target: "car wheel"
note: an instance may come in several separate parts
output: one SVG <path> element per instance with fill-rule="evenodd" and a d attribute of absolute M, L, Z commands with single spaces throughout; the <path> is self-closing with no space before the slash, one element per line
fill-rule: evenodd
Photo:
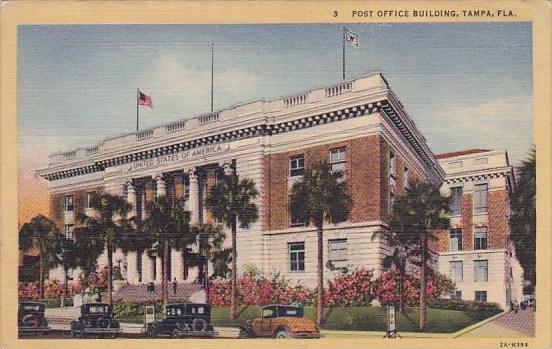
<path fill-rule="evenodd" d="M 290 337 L 288 331 L 286 330 L 280 330 L 276 332 L 275 337 L 277 339 L 286 339 Z"/>
<path fill-rule="evenodd" d="M 35 314 L 28 314 L 24 316 L 21 321 L 23 325 L 27 327 L 34 328 L 38 327 L 40 322 L 38 318 Z"/>
<path fill-rule="evenodd" d="M 152 326 L 148 327 L 148 328 L 146 332 L 146 336 L 149 338 L 154 338 L 156 337 L 155 328 L 154 330 L 153 326 Z"/>
<path fill-rule="evenodd" d="M 240 329 L 239 333 L 238 338 L 247 338 L 249 337 L 249 333 L 246 331 L 242 329 Z"/>
<path fill-rule="evenodd" d="M 205 320 L 201 318 L 197 318 L 193 320 L 192 325 L 192 329 L 197 332 L 202 332 L 206 330 L 207 326 L 207 324 Z"/>

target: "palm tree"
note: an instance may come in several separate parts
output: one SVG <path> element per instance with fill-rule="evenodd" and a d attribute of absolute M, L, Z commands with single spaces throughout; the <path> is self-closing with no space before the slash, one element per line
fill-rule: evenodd
<path fill-rule="evenodd" d="M 258 197 L 258 192 L 253 181 L 249 179 L 239 179 L 238 175 L 232 171 L 226 174 L 223 180 L 218 183 L 209 192 L 206 202 L 206 206 L 214 218 L 219 220 L 225 223 L 227 227 L 231 229 L 232 239 L 231 245 L 232 249 L 231 286 L 231 301 L 230 318 L 235 319 L 237 315 L 237 245 L 236 240 L 238 221 L 240 228 L 247 229 L 250 225 L 258 220 L 258 209 L 254 201 Z"/>
<path fill-rule="evenodd" d="M 97 260 L 100 257 L 104 250 L 104 241 L 91 236 L 85 233 L 77 233 L 81 231 L 76 228 L 74 235 L 75 239 L 74 246 L 75 251 L 77 251 L 75 265 L 81 269 L 83 289 L 86 289 L 87 285 L 88 276 L 97 270 L 98 266 Z M 82 253 L 82 251 L 86 251 L 86 253 Z"/>
<path fill-rule="evenodd" d="M 143 222 L 139 228 L 139 232 L 148 246 L 147 251 L 150 256 L 156 255 L 162 259 L 161 277 L 162 281 L 162 296 L 165 306 L 168 302 L 167 272 L 168 268 L 169 245 L 174 246 L 189 246 L 193 241 L 190 232 L 190 215 L 180 203 L 174 204 L 165 196 L 161 196 L 156 198 L 152 205 L 150 213 L 147 219 Z"/>
<path fill-rule="evenodd" d="M 58 255 L 60 252 L 60 247 L 61 235 L 55 223 L 43 215 L 39 214 L 23 225 L 19 232 L 19 248 L 24 252 L 28 251 L 34 247 L 38 248 L 39 254 L 39 298 L 44 299 L 44 285 L 45 273 L 57 265 Z"/>
<path fill-rule="evenodd" d="M 112 285 L 113 273 L 113 254 L 117 248 L 126 248 L 125 240 L 125 236 L 133 230 L 132 221 L 127 218 L 127 214 L 131 209 L 131 205 L 122 197 L 109 194 L 93 195 L 91 202 L 91 206 L 98 214 L 90 218 L 84 214 L 78 214 L 77 219 L 80 225 L 75 228 L 75 233 L 81 235 L 97 245 L 102 245 L 107 253 L 108 269 L 108 280 L 107 285 L 108 303 L 112 305 L 113 299 L 113 289 Z"/>
<path fill-rule="evenodd" d="M 395 201 L 393 208 L 393 214 L 391 220 L 391 230 L 401 235 L 400 239 L 410 248 L 418 251 L 420 262 L 420 298 L 419 327 L 421 331 L 425 328 L 426 314 L 426 281 L 427 263 L 430 252 L 428 246 L 428 241 L 435 239 L 435 231 L 441 229 L 448 229 L 450 224 L 449 213 L 449 199 L 441 195 L 438 187 L 425 182 L 415 181 L 409 184 L 404 193 L 398 196 Z"/>
<path fill-rule="evenodd" d="M 510 200 L 511 210 L 510 224 L 511 230 L 511 239 L 514 245 L 517 257 L 524 270 L 524 279 L 530 281 L 534 287 L 536 284 L 536 227 L 536 152 L 534 146 L 527 159 L 523 161 L 517 169 L 517 188 Z"/>
<path fill-rule="evenodd" d="M 223 251 L 222 246 L 225 239 L 225 235 L 223 231 L 220 227 L 215 227 L 211 225 L 200 225 L 192 227 L 192 235 L 195 236 L 196 252 L 192 252 L 187 255 L 190 257 L 190 266 L 194 266 L 199 267 L 203 276 L 202 282 L 206 293 L 206 303 L 209 303 L 209 262 L 212 262 L 215 267 L 218 261 L 221 251 Z"/>
<path fill-rule="evenodd" d="M 69 270 L 78 267 L 79 255 L 83 254 L 81 250 L 77 250 L 75 240 L 63 237 L 60 242 L 60 252 L 58 256 L 58 262 L 62 267 L 64 271 L 64 296 L 67 297 L 69 296 L 68 291 L 68 276 Z"/>
<path fill-rule="evenodd" d="M 316 162 L 311 168 L 305 169 L 303 177 L 293 185 L 291 192 L 290 205 L 291 214 L 307 225 L 313 223 L 317 231 L 317 277 L 318 281 L 317 296 L 316 322 L 319 326 L 322 320 L 323 302 L 323 228 L 325 220 L 334 223 L 343 222 L 348 218 L 352 203 L 345 181 L 342 180 L 344 174 L 340 171 L 333 171 L 327 161 Z"/>
<path fill-rule="evenodd" d="M 372 239 L 380 235 L 392 251 L 392 254 L 386 255 L 382 261 L 382 265 L 385 270 L 393 268 L 399 272 L 399 311 L 404 312 L 404 292 L 403 287 L 406 276 L 406 269 L 409 261 L 419 250 L 415 248 L 409 240 L 408 235 L 403 234 L 399 234 L 392 230 L 386 230 L 384 231 L 373 233 Z"/>

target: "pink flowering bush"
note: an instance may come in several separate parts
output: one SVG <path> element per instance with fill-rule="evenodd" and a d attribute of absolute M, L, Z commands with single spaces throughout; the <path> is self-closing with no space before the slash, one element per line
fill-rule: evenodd
<path fill-rule="evenodd" d="M 333 306 L 361 306 L 368 305 L 373 298 L 371 291 L 373 274 L 371 270 L 361 268 L 359 269 L 355 269 L 346 273 L 339 274 L 338 276 L 328 281 L 328 286 L 324 293 L 324 306 L 328 307 Z"/>
<path fill-rule="evenodd" d="M 39 296 L 38 282 L 20 282 L 18 286 L 18 295 L 19 299 L 30 300 L 37 300 Z M 47 282 L 44 286 L 44 299 L 58 299 L 65 294 L 65 284 L 55 280 L 51 282 Z M 68 291 L 70 297 L 77 293 L 81 292 L 82 286 L 79 281 L 71 281 L 68 285 Z"/>
<path fill-rule="evenodd" d="M 96 292 L 104 290 L 107 288 L 108 273 L 108 269 L 109 268 L 105 267 L 103 269 L 98 272 L 93 272 L 88 275 L 86 279 L 86 285 L 90 288 Z"/>
<path fill-rule="evenodd" d="M 305 305 L 313 305 L 316 298 L 316 291 L 299 284 L 292 286 L 289 281 L 277 273 L 265 277 L 255 270 L 249 270 L 242 274 L 238 280 L 238 302 L 243 305 L 264 305 L 278 303 L 295 303 Z M 356 269 L 346 274 L 341 274 L 328 282 L 328 287 L 325 291 L 324 302 L 325 306 L 356 306 L 369 304 L 373 298 L 371 294 L 372 279 L 372 272 L 365 269 Z M 211 282 L 209 291 L 211 303 L 216 306 L 230 306 L 231 288 L 230 279 L 216 279 Z"/>
<path fill-rule="evenodd" d="M 375 280 L 373 291 L 374 295 L 381 304 L 399 304 L 399 272 L 395 270 L 391 270 L 383 273 Z M 437 299 L 442 295 L 455 289 L 454 283 L 448 278 L 441 274 L 433 272 L 427 274 L 426 293 L 428 301 Z M 406 305 L 415 306 L 419 304 L 420 286 L 420 280 L 417 275 L 407 274 L 403 280 L 403 300 Z"/>
<path fill-rule="evenodd" d="M 272 274 L 267 277 L 262 275 L 253 269 L 242 274 L 238 280 L 238 300 L 241 305 L 264 305 L 274 303 L 291 303 L 312 304 L 312 292 L 308 289 L 299 284 L 294 287 L 289 284 L 289 281 L 278 274 Z M 218 306 L 230 306 L 231 286 L 229 279 L 214 279 L 210 285 L 209 292 L 211 304 Z"/>
<path fill-rule="evenodd" d="M 64 284 L 59 283 L 57 280 L 55 280 L 45 285 L 44 291 L 44 295 L 45 299 L 57 299 L 61 298 L 62 295 L 64 295 L 65 287 L 64 289 Z"/>
<path fill-rule="evenodd" d="M 20 282 L 18 286 L 18 295 L 19 299 L 28 300 L 36 300 L 39 298 L 39 294 L 38 283 L 34 282 Z"/>

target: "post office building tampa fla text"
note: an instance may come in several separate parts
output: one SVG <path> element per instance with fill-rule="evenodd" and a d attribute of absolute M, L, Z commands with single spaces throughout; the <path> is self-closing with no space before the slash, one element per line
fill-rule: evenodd
<path fill-rule="evenodd" d="M 155 197 L 165 195 L 184 200 L 186 207 L 191 213 L 191 223 L 212 223 L 213 219 L 205 207 L 207 192 L 222 175 L 224 167 L 232 167 L 240 177 L 253 179 L 260 194 L 256 201 L 261 218 L 248 229 L 238 229 L 237 243 L 239 272 L 247 265 L 253 265 L 266 274 L 276 270 L 292 281 L 314 287 L 316 283 L 316 232 L 313 226 L 305 226 L 291 217 L 288 205 L 291 188 L 310 164 L 322 159 L 328 160 L 334 170 L 343 170 L 353 203 L 348 220 L 337 224 L 326 224 L 324 238 L 324 266 L 329 260 L 336 266 L 363 267 L 373 269 L 376 276 L 382 271 L 382 260 L 388 250 L 383 240 L 373 237 L 374 233 L 388 228 L 392 203 L 410 181 L 416 179 L 440 185 L 444 195 L 450 196 L 452 214 L 450 231 L 440 233 L 433 247 L 437 252 L 435 268 L 456 282 L 457 290 L 452 296 L 468 300 L 495 302 L 507 310 L 511 300 L 521 300 L 522 272 L 509 239 L 509 198 L 515 188 L 514 173 L 505 151 L 473 149 L 435 155 L 382 74 L 378 73 L 284 98 L 265 99 L 131 133 L 105 139 L 96 145 L 50 155 L 48 168 L 38 170 L 38 174 L 47 180 L 50 193 L 50 216 L 66 234 L 71 235 L 77 212 L 92 214 L 89 202 L 93 193 L 106 192 L 124 196 L 133 207 L 131 214 L 139 221 L 146 217 Z M 119 260 L 123 276 L 130 284 L 161 283 L 161 260 L 147 255 L 117 251 L 113 260 Z M 167 278 L 183 283 L 193 283 L 198 272 L 187 265 L 182 253 L 172 248 Z M 62 279 L 61 269 L 50 271 L 50 278 Z M 101 256 L 98 265 L 106 265 L 106 256 Z"/>

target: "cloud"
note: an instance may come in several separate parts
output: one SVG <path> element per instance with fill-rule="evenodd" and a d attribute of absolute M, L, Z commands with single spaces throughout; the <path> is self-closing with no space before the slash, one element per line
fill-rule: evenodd
<path fill-rule="evenodd" d="M 222 90 L 227 95 L 231 97 L 243 98 L 248 95 L 256 89 L 257 78 L 249 72 L 243 70 L 231 68 L 223 71 L 216 75 L 215 79 L 216 87 Z"/>

